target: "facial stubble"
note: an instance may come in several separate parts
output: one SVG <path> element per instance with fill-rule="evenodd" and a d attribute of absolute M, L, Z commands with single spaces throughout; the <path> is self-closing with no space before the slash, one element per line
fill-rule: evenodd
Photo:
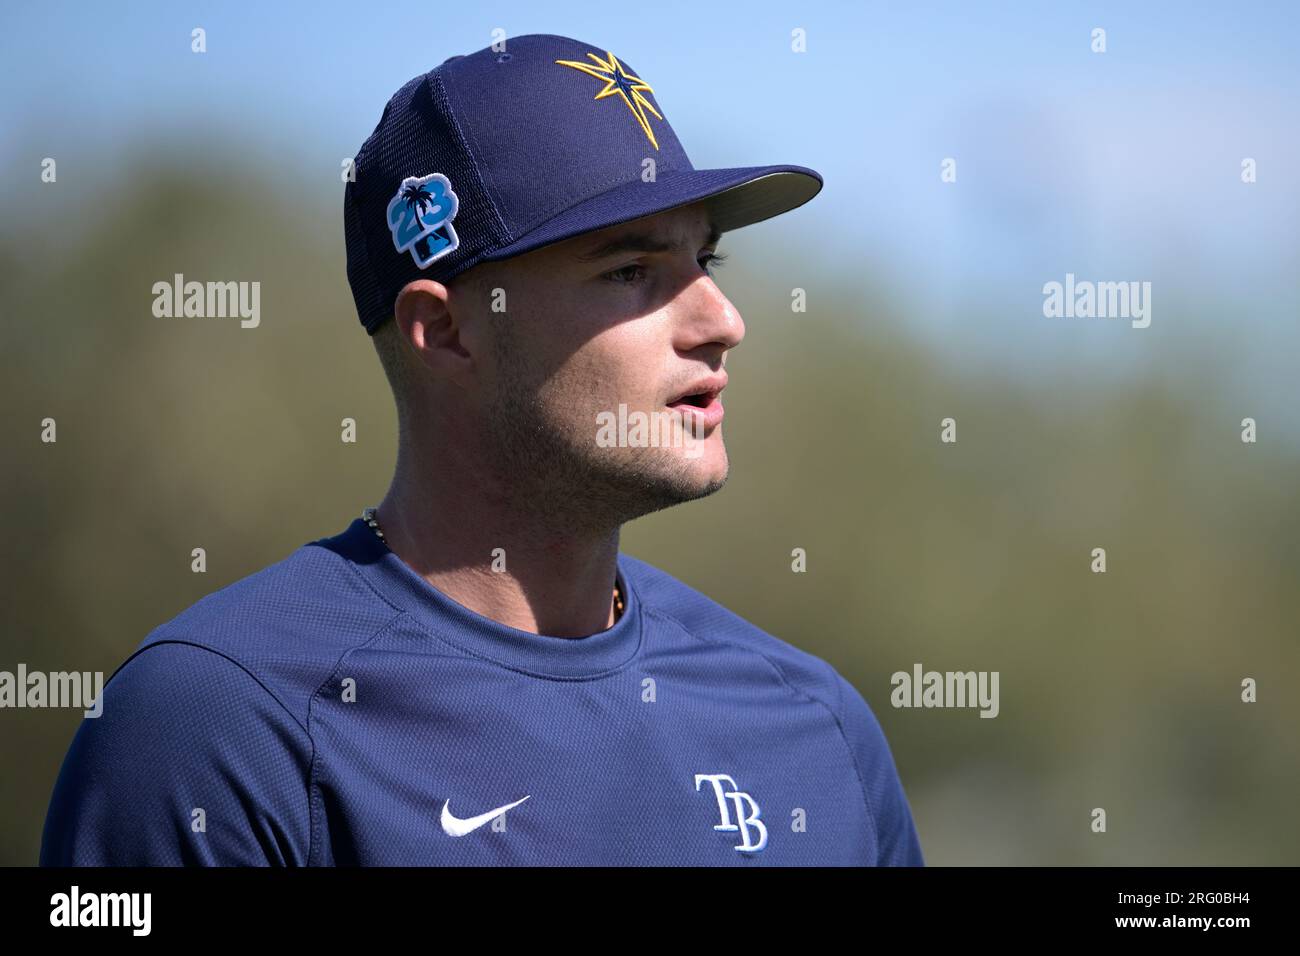
<path fill-rule="evenodd" d="M 491 449 L 503 487 L 509 487 L 514 505 L 529 509 L 534 518 L 540 514 L 556 527 L 604 532 L 646 514 L 713 494 L 725 484 L 727 474 L 701 481 L 672 449 L 657 447 L 601 447 L 597 442 L 597 407 L 575 420 L 571 401 L 549 403 L 545 396 L 560 394 L 556 388 L 545 389 L 549 376 L 520 349 L 506 316 L 494 316 L 494 360 L 498 370 L 497 389 L 490 406 L 487 421 Z"/>

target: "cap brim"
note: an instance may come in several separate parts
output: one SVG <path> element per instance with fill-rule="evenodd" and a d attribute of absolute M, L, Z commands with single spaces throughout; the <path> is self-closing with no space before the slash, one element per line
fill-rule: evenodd
<path fill-rule="evenodd" d="M 577 204 L 529 231 L 511 244 L 484 257 L 490 261 L 511 257 L 576 236 L 663 212 L 706 199 L 717 229 L 724 233 L 777 216 L 805 204 L 821 190 L 824 181 L 815 170 L 795 165 L 771 165 L 752 167 L 661 172 L 653 182 L 628 182 Z"/>

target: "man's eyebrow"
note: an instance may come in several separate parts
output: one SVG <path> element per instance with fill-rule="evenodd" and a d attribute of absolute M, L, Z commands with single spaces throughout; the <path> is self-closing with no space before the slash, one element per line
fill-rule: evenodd
<path fill-rule="evenodd" d="M 683 248 L 681 244 L 664 240 L 654 233 L 643 231 L 637 231 L 624 234 L 609 240 L 584 253 L 575 253 L 574 259 L 585 262 L 597 261 L 617 255 L 631 252 L 654 253 L 679 251 Z M 720 240 L 722 233 L 711 224 L 703 245 L 713 246 Z"/>

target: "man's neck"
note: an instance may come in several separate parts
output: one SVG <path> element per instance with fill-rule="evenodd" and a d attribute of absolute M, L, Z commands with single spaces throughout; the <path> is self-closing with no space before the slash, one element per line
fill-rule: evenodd
<path fill-rule="evenodd" d="M 494 496 L 481 487 L 456 485 L 425 473 L 417 487 L 399 472 L 378 509 L 378 520 L 389 548 L 426 581 L 459 603 L 481 615 L 518 630 L 561 637 L 583 637 L 605 630 L 614 623 L 613 591 L 620 529 L 594 532 L 551 526 L 557 517 L 541 508 L 518 509 L 507 498 Z"/>

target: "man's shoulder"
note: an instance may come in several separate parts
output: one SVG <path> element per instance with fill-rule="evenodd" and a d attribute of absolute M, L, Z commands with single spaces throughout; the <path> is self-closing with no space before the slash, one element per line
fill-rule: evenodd
<path fill-rule="evenodd" d="M 844 679 L 829 662 L 768 632 L 662 569 L 624 553 L 619 555 L 631 578 L 630 585 L 637 589 L 637 596 L 645 611 L 677 625 L 699 640 L 726 643 L 738 649 L 763 656 L 797 690 L 824 703 L 838 716 Z"/>
<path fill-rule="evenodd" d="M 796 647 L 749 622 L 664 571 L 636 558 L 620 555 L 645 612 L 674 622 L 701 640 L 724 641 L 760 654 L 779 670 L 789 684 L 829 708 L 850 751 L 854 766 L 877 834 L 876 863 L 883 865 L 923 865 L 924 861 L 911 813 L 889 746 L 878 719 L 862 694 L 828 662 Z"/>
<path fill-rule="evenodd" d="M 331 545 L 335 538 L 323 538 L 302 545 L 283 558 L 202 597 L 174 617 L 153 629 L 140 643 L 125 664 L 155 648 L 178 644 L 205 649 L 212 654 L 202 656 L 217 666 L 216 657 L 238 665 L 298 715 L 312 692 L 325 680 L 348 651 L 366 642 L 401 612 L 383 600 Z"/>

